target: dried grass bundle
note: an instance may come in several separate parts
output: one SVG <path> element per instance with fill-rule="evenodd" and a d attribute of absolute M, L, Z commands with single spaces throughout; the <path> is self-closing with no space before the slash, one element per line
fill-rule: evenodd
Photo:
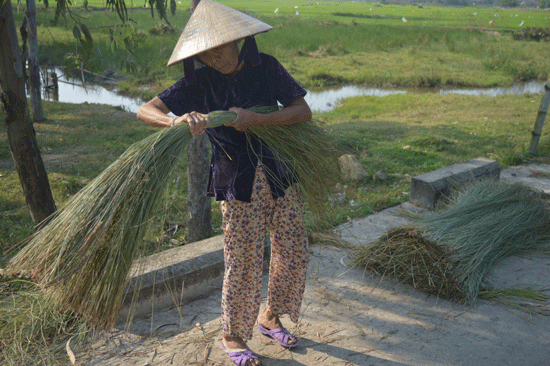
<path fill-rule="evenodd" d="M 42 286 L 50 299 L 59 305 L 83 315 L 88 321 L 101 327 L 113 324 L 116 320 L 131 266 L 136 257 L 154 208 L 158 205 L 173 169 L 184 152 L 191 137 L 188 124 L 181 124 L 171 128 L 164 129 L 129 147 L 126 152 L 68 202 L 43 229 L 30 238 L 27 245 L 10 261 L 8 267 L 11 272 L 28 271 L 34 280 Z M 282 128 L 277 130 L 281 138 L 271 144 L 284 158 L 292 158 L 291 164 L 298 164 L 299 180 L 301 184 L 321 189 L 317 184 L 307 185 L 306 181 L 319 179 L 314 174 L 307 174 L 307 164 L 314 164 L 308 156 L 303 163 L 301 157 L 291 156 L 297 150 L 286 146 L 297 143 L 295 137 L 309 134 L 311 130 L 310 123 L 302 123 L 290 129 Z M 220 126 L 235 119 L 236 113 L 227 111 L 210 112 L 212 127 Z M 270 113 L 278 107 L 260 107 L 253 110 L 259 113 Z M 315 138 L 323 138 L 319 129 Z M 326 137 L 317 143 L 329 141 Z"/>
<path fill-rule="evenodd" d="M 358 249 L 353 257 L 353 262 L 357 265 L 365 268 L 383 276 L 390 276 L 402 282 L 407 283 L 423 291 L 434 294 L 443 298 L 459 301 L 465 297 L 459 282 L 453 276 L 453 266 L 444 251 L 438 244 L 424 238 L 422 230 L 412 225 L 390 229 L 371 246 L 365 246 Z"/>
<path fill-rule="evenodd" d="M 371 247 L 364 247 L 357 251 L 355 258 L 356 264 L 396 278 L 427 292 L 436 294 L 444 298 L 472 303 L 477 296 L 483 276 L 501 260 L 513 254 L 550 240 L 550 211 L 547 202 L 530 188 L 522 185 L 491 181 L 484 181 L 467 187 L 456 193 L 445 207 L 429 216 L 419 219 L 415 225 L 390 230 Z"/>
<path fill-rule="evenodd" d="M 68 349 L 67 341 L 70 339 L 72 349 L 78 349 L 93 331 L 75 311 L 60 308 L 47 298 L 39 286 L 27 279 L 5 277 L 0 274 L 0 364 L 13 366 L 28 365 L 44 365 L 65 364 L 59 358 L 66 358 L 66 353 Z"/>

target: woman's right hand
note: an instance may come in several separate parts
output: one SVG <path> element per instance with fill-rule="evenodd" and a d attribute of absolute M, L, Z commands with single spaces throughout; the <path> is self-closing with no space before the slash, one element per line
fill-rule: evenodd
<path fill-rule="evenodd" d="M 194 112 L 187 113 L 175 119 L 174 124 L 185 123 L 189 123 L 190 133 L 193 135 L 200 135 L 204 134 L 205 130 L 210 126 L 210 116 L 207 114 L 203 114 L 193 111 Z"/>

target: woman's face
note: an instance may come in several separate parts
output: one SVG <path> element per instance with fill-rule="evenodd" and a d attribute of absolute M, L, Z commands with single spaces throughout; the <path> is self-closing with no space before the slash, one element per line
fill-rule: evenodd
<path fill-rule="evenodd" d="M 239 55 L 239 50 L 237 42 L 230 42 L 199 54 L 201 61 L 208 66 L 223 74 L 233 74 L 239 71 L 242 65 L 239 65 L 238 61 Z"/>

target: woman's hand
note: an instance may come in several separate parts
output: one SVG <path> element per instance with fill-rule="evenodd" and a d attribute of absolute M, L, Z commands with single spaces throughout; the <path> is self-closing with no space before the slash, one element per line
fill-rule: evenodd
<path fill-rule="evenodd" d="M 210 127 L 210 116 L 207 114 L 203 114 L 193 111 L 194 112 L 187 113 L 179 117 L 174 120 L 174 125 L 182 123 L 189 123 L 190 133 L 193 135 L 200 135 L 204 134 L 206 128 Z"/>
<path fill-rule="evenodd" d="M 237 113 L 237 116 L 235 120 L 231 122 L 225 124 L 226 126 L 233 127 L 239 131 L 244 132 L 249 128 L 257 124 L 257 113 L 241 108 L 233 107 L 228 110 Z"/>

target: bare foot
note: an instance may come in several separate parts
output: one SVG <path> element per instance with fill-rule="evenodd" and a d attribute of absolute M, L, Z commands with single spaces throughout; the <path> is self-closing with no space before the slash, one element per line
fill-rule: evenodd
<path fill-rule="evenodd" d="M 239 337 L 233 337 L 223 335 L 222 344 L 223 344 L 227 352 L 231 350 L 243 350 L 247 348 L 246 342 L 241 338 Z M 256 359 L 251 359 L 246 362 L 245 366 L 261 366 L 260 360 Z"/>
<path fill-rule="evenodd" d="M 271 311 L 266 308 L 264 309 L 258 318 L 258 322 L 261 326 L 270 330 L 284 328 L 277 314 L 272 313 Z M 296 344 L 297 339 L 293 336 L 288 339 L 288 345 Z"/>

